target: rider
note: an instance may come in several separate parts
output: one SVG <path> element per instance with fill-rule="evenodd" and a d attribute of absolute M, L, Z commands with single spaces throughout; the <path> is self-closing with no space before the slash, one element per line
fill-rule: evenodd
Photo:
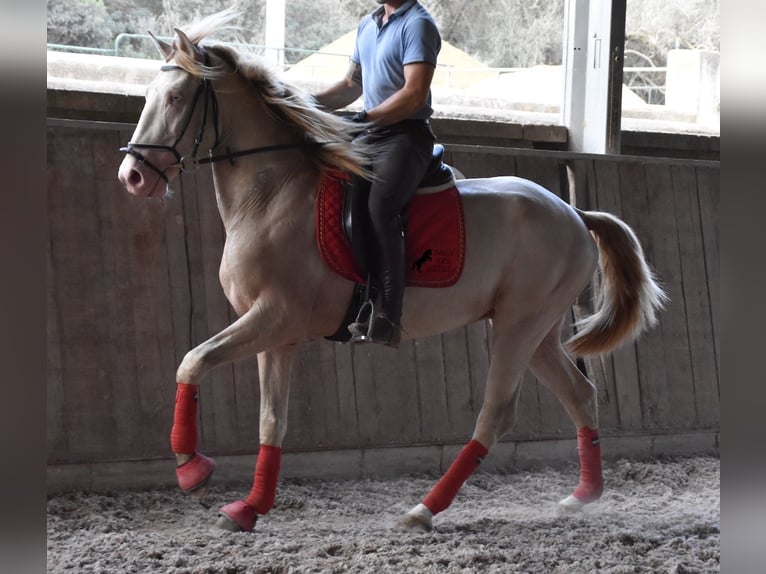
<path fill-rule="evenodd" d="M 374 176 L 372 182 L 365 182 L 369 190 L 368 208 L 377 245 L 383 303 L 381 312 L 369 319 L 360 317 L 348 327 L 354 337 L 369 335 L 372 341 L 395 347 L 400 343 L 402 304 L 405 281 L 405 256 L 402 212 L 425 173 L 431 159 L 435 138 L 428 119 L 432 115 L 430 87 L 441 45 L 440 35 L 432 16 L 417 0 L 377 1 L 380 7 L 362 19 L 358 28 L 355 48 L 346 77 L 314 97 L 319 105 L 332 110 L 347 106 L 363 94 L 364 110 L 352 116 L 351 120 L 363 124 L 363 130 L 357 139 L 371 145 L 370 169 Z"/>

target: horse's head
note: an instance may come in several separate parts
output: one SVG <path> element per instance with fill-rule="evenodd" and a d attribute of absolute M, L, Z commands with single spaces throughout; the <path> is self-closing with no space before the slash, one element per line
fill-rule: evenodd
<path fill-rule="evenodd" d="M 126 154 L 117 176 L 130 193 L 143 197 L 163 196 L 168 183 L 182 171 L 193 170 L 201 163 L 223 165 L 228 169 L 252 167 L 252 163 L 230 161 L 236 158 L 282 150 L 299 151 L 313 164 L 313 168 L 325 171 L 345 170 L 367 177 L 365 147 L 360 144 L 350 145 L 357 127 L 339 117 L 317 109 L 312 100 L 284 82 L 260 59 L 218 42 L 202 44 L 203 40 L 238 17 L 237 9 L 226 9 L 187 27 L 185 33 L 177 28 L 171 44 L 154 39 L 165 61 L 160 73 L 147 88 L 145 105 L 131 140 L 122 150 Z"/>
<path fill-rule="evenodd" d="M 180 30 L 176 29 L 173 43 L 169 44 L 155 38 L 155 42 L 166 62 L 159 74 L 148 87 L 146 93 L 146 102 L 135 131 L 128 145 L 121 149 L 126 155 L 119 169 L 118 178 L 131 194 L 143 197 L 164 196 L 167 184 L 182 171 L 196 167 L 198 150 L 206 153 L 217 144 L 217 102 L 210 81 L 202 74 L 210 64 L 210 57 L 204 49 L 192 41 Z"/>

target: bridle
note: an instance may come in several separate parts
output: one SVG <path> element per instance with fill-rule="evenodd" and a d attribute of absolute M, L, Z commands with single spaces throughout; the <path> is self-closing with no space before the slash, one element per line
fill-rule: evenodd
<path fill-rule="evenodd" d="M 232 151 L 226 148 L 226 153 L 218 155 L 213 155 L 213 151 L 220 143 L 220 135 L 218 125 L 219 106 L 217 98 L 211 82 L 208 78 L 203 78 L 195 94 L 191 107 L 180 132 L 172 145 L 167 145 L 130 142 L 124 147 L 119 148 L 120 152 L 129 154 L 158 174 L 168 184 L 169 179 L 163 170 L 147 159 L 139 150 L 160 150 L 172 153 L 177 162 L 167 167 L 178 167 L 183 172 L 193 172 L 201 165 L 226 160 L 233 162 L 234 158 L 259 153 L 290 149 L 320 147 L 327 144 L 323 142 L 304 142 L 280 144 L 259 147 L 236 151 Z M 189 158 L 183 156 L 178 152 L 177 147 L 190 125 L 201 97 L 203 104 L 203 114 L 191 154 Z M 215 131 L 215 137 L 213 145 L 209 148 L 207 157 L 197 158 L 197 154 L 205 133 L 209 111 L 212 115 L 212 124 Z M 160 71 L 188 71 L 178 65 L 162 65 Z M 206 66 L 209 66 L 209 55 L 203 51 Z"/>

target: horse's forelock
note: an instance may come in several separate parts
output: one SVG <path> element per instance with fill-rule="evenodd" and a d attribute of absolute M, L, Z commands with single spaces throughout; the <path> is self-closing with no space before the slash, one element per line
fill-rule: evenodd
<path fill-rule="evenodd" d="M 199 54 L 209 47 L 202 42 L 220 30 L 234 30 L 238 29 L 230 24 L 233 20 L 241 16 L 241 12 L 233 8 L 230 8 L 209 16 L 199 21 L 192 23 L 181 28 L 183 32 L 192 44 L 194 51 L 187 50 L 178 36 L 173 41 L 171 59 L 174 59 L 176 64 L 194 76 L 212 78 L 220 76 L 223 71 L 220 67 L 209 67 L 199 61 Z"/>

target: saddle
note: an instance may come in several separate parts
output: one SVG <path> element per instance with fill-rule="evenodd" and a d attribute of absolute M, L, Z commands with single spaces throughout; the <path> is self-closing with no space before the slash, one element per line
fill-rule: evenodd
<path fill-rule="evenodd" d="M 465 234 L 462 204 L 452 171 L 443 161 L 444 147 L 437 144 L 428 170 L 403 215 L 406 240 L 406 285 L 435 288 L 452 286 L 462 274 L 465 252 Z M 321 178 L 318 191 L 316 213 L 317 244 L 325 264 L 336 273 L 355 282 L 356 287 L 345 318 L 335 334 L 327 338 L 334 341 L 347 342 L 351 336 L 345 328 L 354 320 L 361 305 L 368 299 L 376 299 L 377 287 L 369 281 L 371 265 L 371 229 L 366 200 L 355 192 L 348 174 L 334 173 Z"/>

